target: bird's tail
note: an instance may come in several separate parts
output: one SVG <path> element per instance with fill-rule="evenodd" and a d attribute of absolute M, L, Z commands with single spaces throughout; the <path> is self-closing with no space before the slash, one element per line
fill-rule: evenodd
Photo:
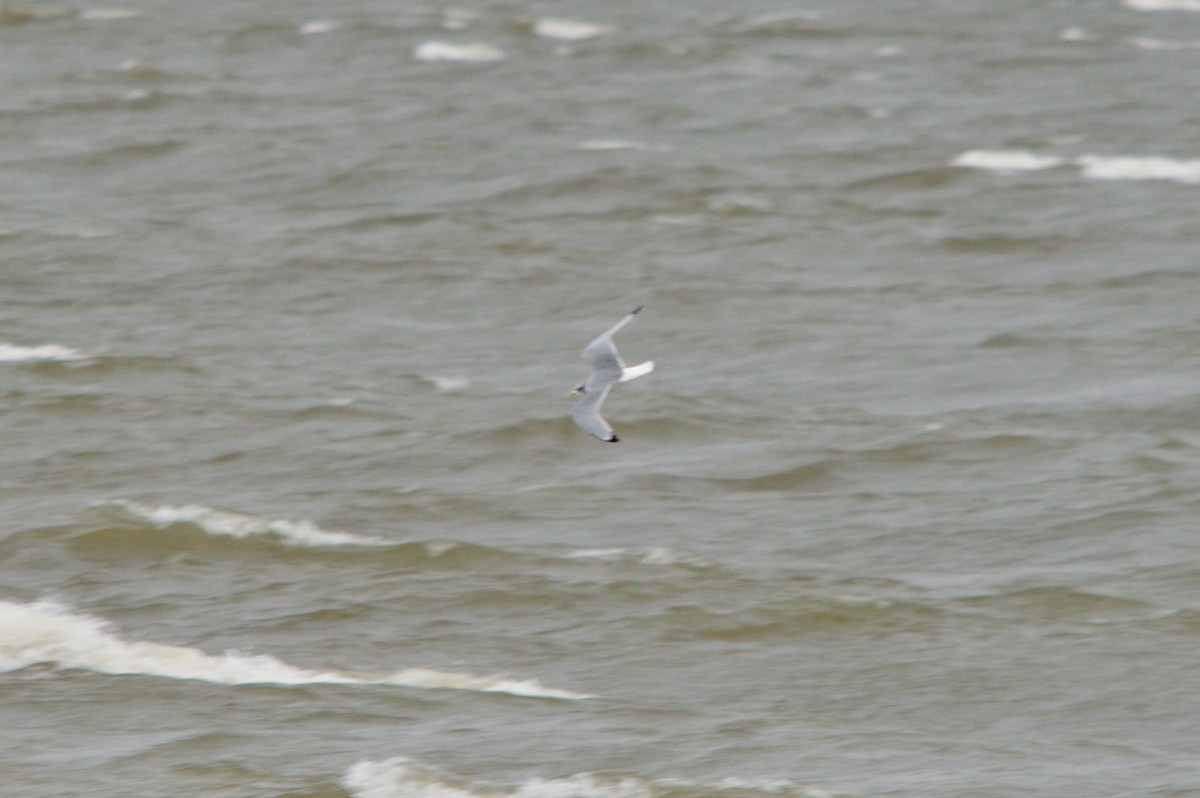
<path fill-rule="evenodd" d="M 620 379 L 621 382 L 625 382 L 652 372 L 655 366 L 653 361 L 648 361 L 641 364 L 625 368 Z"/>

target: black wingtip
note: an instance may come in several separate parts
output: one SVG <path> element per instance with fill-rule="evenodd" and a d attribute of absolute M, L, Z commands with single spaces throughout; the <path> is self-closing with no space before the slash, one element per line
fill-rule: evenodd
<path fill-rule="evenodd" d="M 611 438 L 607 439 L 606 442 L 615 443 L 619 442 L 619 438 L 615 433 Z"/>
<path fill-rule="evenodd" d="M 632 311 L 630 315 L 635 315 L 643 309 L 644 305 L 640 305 Z"/>

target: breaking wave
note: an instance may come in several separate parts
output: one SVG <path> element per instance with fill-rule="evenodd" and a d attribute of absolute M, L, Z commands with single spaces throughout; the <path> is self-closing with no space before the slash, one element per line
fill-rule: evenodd
<path fill-rule="evenodd" d="M 179 524 L 196 527 L 208 535 L 241 539 L 262 536 L 273 536 L 288 545 L 300 547 L 352 546 L 387 546 L 393 543 L 380 537 L 359 535 L 346 532 L 325 530 L 308 520 L 274 519 L 213 508 L 198 504 L 155 506 L 124 500 L 115 500 L 98 506 L 113 508 L 162 530 Z"/>
<path fill-rule="evenodd" d="M 318 684 L 377 685 L 432 689 L 440 688 L 541 698 L 580 699 L 592 697 L 585 694 L 543 686 L 537 681 L 476 676 L 472 674 L 411 668 L 388 674 L 303 669 L 266 655 L 249 655 L 230 650 L 216 656 L 194 648 L 143 641 L 126 641 L 117 635 L 109 622 L 92 616 L 75 613 L 55 602 L 42 601 L 26 604 L 0 600 L 0 671 L 13 671 L 37 665 L 115 675 L 139 675 L 208 682 L 223 685 L 266 684 L 288 686 Z"/>
<path fill-rule="evenodd" d="M 641 777 L 583 773 L 560 778 L 532 778 L 519 784 L 508 786 L 480 783 L 447 773 L 407 757 L 397 757 L 381 761 L 364 760 L 353 765 L 343 777 L 343 785 L 356 798 L 669 798 L 711 798 L 724 795 L 752 798 L 756 796 L 781 796 L 785 798 L 835 798 L 836 794 L 828 790 L 783 779 L 728 778 L 705 781 L 678 779 L 653 779 Z"/>

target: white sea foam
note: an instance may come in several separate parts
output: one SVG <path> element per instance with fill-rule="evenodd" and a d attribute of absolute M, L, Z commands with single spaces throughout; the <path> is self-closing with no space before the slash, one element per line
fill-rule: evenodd
<path fill-rule="evenodd" d="M 536 21 L 534 27 L 535 34 L 541 37 L 570 42 L 582 41 L 598 37 L 612 31 L 610 26 L 560 19 L 542 19 Z"/>
<path fill-rule="evenodd" d="M 1044 170 L 1062 165 L 1063 160 L 1055 156 L 1040 155 L 1026 150 L 973 150 L 962 153 L 950 163 L 955 167 L 975 168 L 1004 173 Z"/>
<path fill-rule="evenodd" d="M 460 393 L 472 385 L 470 378 L 433 375 L 421 377 L 433 385 L 436 390 L 442 393 Z"/>
<path fill-rule="evenodd" d="M 633 562 L 644 565 L 673 566 L 677 565 L 695 568 L 712 568 L 712 563 L 698 556 L 673 550 L 665 547 L 654 547 L 643 549 L 633 549 L 620 547 L 575 550 L 566 556 L 571 559 L 613 562 Z"/>
<path fill-rule="evenodd" d="M 56 344 L 49 344 L 37 346 L 22 346 L 0 343 L 0 363 L 43 362 L 68 362 L 85 360 L 89 359 L 89 355 L 75 349 Z"/>
<path fill-rule="evenodd" d="M 505 789 L 482 785 L 459 785 L 461 780 L 448 776 L 408 758 L 398 757 L 379 762 L 363 761 L 352 766 L 343 778 L 343 785 L 357 798 L 484 798 L 611 798 L 650 798 L 652 792 L 645 782 L 629 778 L 609 781 L 603 781 L 588 773 L 557 779 L 535 778 L 513 788 Z"/>
<path fill-rule="evenodd" d="M 1200 0 L 1123 0 L 1123 4 L 1128 8 L 1140 11 L 1185 11 L 1200 12 Z"/>
<path fill-rule="evenodd" d="M 1082 167 L 1084 176 L 1094 179 L 1107 180 L 1165 180 L 1191 184 L 1200 184 L 1200 159 L 1182 160 L 1160 157 L 1126 157 L 1082 156 L 1074 162 Z"/>
<path fill-rule="evenodd" d="M 755 794 L 809 798 L 834 798 L 834 793 L 821 788 L 780 779 L 755 779 L 734 777 L 705 782 L 680 779 L 646 779 L 634 777 L 609 777 L 587 773 L 558 778 L 532 778 L 517 785 L 506 787 L 491 784 L 477 783 L 445 773 L 408 757 L 396 757 L 381 761 L 364 760 L 353 765 L 343 777 L 342 784 L 356 798 L 645 798 L 677 792 L 712 794 L 731 792 L 741 795 Z"/>
<path fill-rule="evenodd" d="M 650 145 L 637 141 L 617 139 L 595 139 L 585 141 L 580 144 L 580 148 L 585 150 L 592 151 L 636 150 L 643 151 L 651 149 Z"/>
<path fill-rule="evenodd" d="M 99 8 L 80 11 L 79 18 L 86 21 L 111 21 L 128 19 L 139 16 L 139 12 L 129 9 L 108 8 L 110 9 Z"/>
<path fill-rule="evenodd" d="M 346 546 L 387 546 L 391 542 L 382 538 L 321 529 L 310 521 L 298 521 L 283 519 L 273 519 L 216 509 L 198 504 L 175 506 L 154 506 L 126 500 L 116 500 L 105 504 L 116 507 L 133 516 L 162 529 L 177 524 L 186 524 L 196 526 L 209 535 L 242 539 L 258 536 L 275 536 L 288 545 L 303 547 Z"/>
<path fill-rule="evenodd" d="M 340 28 L 340 23 L 335 20 L 314 20 L 306 23 L 300 27 L 299 33 L 303 35 L 316 35 L 330 32 Z"/>
<path fill-rule="evenodd" d="M 214 656 L 194 648 L 142 641 L 132 642 L 121 639 L 106 620 L 73 612 L 58 603 L 43 601 L 26 604 L 0 600 L 0 671 L 12 671 L 40 664 L 112 675 L 139 675 L 199 681 L 225 685 L 270 684 L 285 686 L 316 684 L 377 685 L 432 689 L 452 689 L 553 699 L 581 699 L 591 697 L 580 693 L 545 687 L 536 681 L 480 677 L 471 674 L 412 668 L 389 674 L 378 674 L 299 668 L 267 655 L 247 655 L 232 650 Z"/>
<path fill-rule="evenodd" d="M 1009 173 L 1047 169 L 1069 164 L 1080 168 L 1084 177 L 1099 180 L 1149 180 L 1170 181 L 1188 184 L 1200 184 L 1200 159 L 1178 159 L 1155 156 L 1107 156 L 1085 155 L 1069 161 L 1057 156 L 1040 154 L 1022 150 L 971 150 L 960 155 L 951 162 L 952 166 L 983 169 L 999 173 Z"/>
<path fill-rule="evenodd" d="M 1129 40 L 1132 45 L 1139 48 L 1149 50 L 1167 50 L 1171 51 L 1200 49 L 1200 41 L 1196 40 L 1167 40 L 1141 37 L 1137 37 Z"/>
<path fill-rule="evenodd" d="M 489 44 L 480 43 L 457 44 L 441 41 L 428 41 L 421 44 L 415 49 L 414 56 L 417 60 L 431 62 L 491 63 L 502 60 L 506 57 L 503 51 Z"/>

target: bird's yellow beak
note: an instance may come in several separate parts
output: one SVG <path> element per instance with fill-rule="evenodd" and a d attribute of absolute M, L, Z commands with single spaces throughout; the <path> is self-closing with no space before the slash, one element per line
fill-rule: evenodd
<path fill-rule="evenodd" d="M 567 398 L 568 397 L 574 397 L 580 395 L 580 392 L 574 389 L 572 389 L 566 393 Z"/>

